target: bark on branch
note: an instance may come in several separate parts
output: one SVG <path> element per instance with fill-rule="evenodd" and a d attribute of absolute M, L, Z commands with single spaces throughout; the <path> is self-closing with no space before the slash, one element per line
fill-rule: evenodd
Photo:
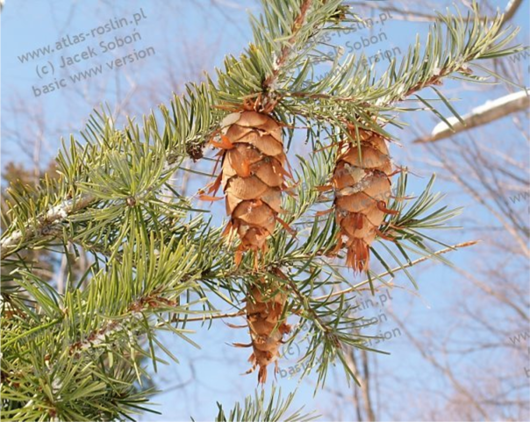
<path fill-rule="evenodd" d="M 506 7 L 504 14 L 503 21 L 502 20 L 503 25 L 508 21 L 514 16 L 521 5 L 523 0 L 510 0 Z"/>
<path fill-rule="evenodd" d="M 97 199 L 91 195 L 83 195 L 78 198 L 67 200 L 52 208 L 47 212 L 33 221 L 27 223 L 25 230 L 17 230 L 0 240 L 0 258 L 3 259 L 15 252 L 22 244 L 38 238 L 56 237 L 58 226 L 68 218 L 73 213 L 87 207 Z"/>

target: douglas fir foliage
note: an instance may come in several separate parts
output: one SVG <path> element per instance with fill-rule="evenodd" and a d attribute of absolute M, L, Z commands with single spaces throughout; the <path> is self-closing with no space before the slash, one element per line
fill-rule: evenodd
<path fill-rule="evenodd" d="M 160 350 L 176 360 L 157 335 L 159 330 L 168 330 L 191 345 L 190 328 L 205 329 L 204 320 L 245 315 L 251 338 L 251 370 L 258 368 L 258 382 L 266 383 L 267 366 L 281 358 L 281 343 L 304 342 L 303 375 L 318 373 L 316 388 L 323 386 L 330 364 L 340 363 L 347 377 L 355 377 L 343 354 L 343 345 L 366 349 L 365 338 L 357 333 L 367 323 L 354 316 L 356 290 L 368 284 L 373 291 L 406 268 L 460 246 L 437 250 L 438 243 L 427 230 L 445 227 L 456 211 L 437 206 L 440 196 L 431 192 L 432 183 L 412 202 L 406 192 L 407 170 L 393 180 L 395 193 L 390 196 L 392 168 L 388 152 L 389 128 L 401 126 L 397 116 L 414 108 L 400 108 L 399 102 L 415 94 L 420 106 L 440 115 L 433 104 L 416 93 L 429 86 L 452 111 L 449 101 L 434 87 L 450 76 L 480 83 L 490 72 L 475 62 L 522 51 L 508 46 L 517 31 L 501 30 L 502 16 L 484 20 L 475 3 L 467 17 L 446 12 L 432 28 L 423 49 L 418 40 L 398 64 L 394 60 L 382 75 L 365 66 L 365 57 L 336 55 L 329 72 L 320 78 L 324 44 L 358 20 L 353 7 L 338 0 L 263 0 L 263 16 L 252 19 L 253 41 L 240 57 L 227 57 L 224 68 L 202 85 L 188 85 L 184 96 L 175 96 L 168 106 L 144 117 L 141 125 L 131 119 L 121 128 L 105 113 L 95 112 L 82 136 L 65 141 L 57 159 L 58 178 L 44 177 L 38 186 L 15 184 L 8 191 L 2 211 L 2 251 L 2 306 L 1 416 L 6 420 L 114 420 L 146 410 L 149 393 L 146 361 L 158 370 Z M 210 143 L 218 147 L 223 171 L 208 194 L 223 186 L 229 223 L 225 231 L 193 206 L 193 199 L 175 189 L 171 176 L 186 171 L 187 159 L 210 161 L 204 147 Z M 285 417 L 292 395 L 285 402 L 274 394 L 268 403 L 261 394 L 226 413 L 220 408 L 218 420 L 306 420 L 299 412 Z M 41 275 L 34 250 L 67 257 L 64 290 Z M 288 171 L 287 150 L 302 137 L 313 150 Z M 332 182 L 334 213 L 323 213 L 322 187 Z M 80 252 L 89 257 L 88 269 L 75 266 Z M 351 277 L 361 271 L 368 278 L 352 286 Z M 227 309 L 215 309 L 210 299 L 224 300 Z M 340 272 L 343 262 L 356 271 Z"/>

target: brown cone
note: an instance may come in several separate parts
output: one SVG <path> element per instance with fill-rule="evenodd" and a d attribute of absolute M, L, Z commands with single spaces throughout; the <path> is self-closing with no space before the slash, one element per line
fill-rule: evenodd
<path fill-rule="evenodd" d="M 391 191 L 390 177 L 392 172 L 392 166 L 386 142 L 382 136 L 370 131 L 359 130 L 360 152 L 358 145 L 348 142 L 344 143 L 338 157 L 332 180 L 333 187 L 335 191 L 335 203 L 336 220 L 340 228 L 337 248 L 345 247 L 347 251 L 346 264 L 358 272 L 369 270 L 369 250 L 370 246 L 377 236 L 378 230 L 386 214 L 390 212 L 387 207 Z"/>
<path fill-rule="evenodd" d="M 236 263 L 240 262 L 242 253 L 249 250 L 256 251 L 265 251 L 267 238 L 272 234 L 277 220 L 281 202 L 281 192 L 284 187 L 286 155 L 283 150 L 281 125 L 269 115 L 253 111 L 244 111 L 230 114 L 225 118 L 222 138 L 223 143 L 216 143 L 224 148 L 221 181 L 226 197 L 226 209 L 231 218 L 227 233 L 237 233 L 241 240 L 236 257 Z"/>
<path fill-rule="evenodd" d="M 273 294 L 277 289 L 277 284 L 272 282 L 268 285 L 262 283 L 261 290 L 257 287 L 253 287 L 247 300 L 246 310 L 248 323 L 252 342 L 253 352 L 248 361 L 252 363 L 252 367 L 247 373 L 254 371 L 259 366 L 258 377 L 258 383 L 265 383 L 267 378 L 267 366 L 274 362 L 277 366 L 277 361 L 280 354 L 279 348 L 282 343 L 283 335 L 289 333 L 291 328 L 287 323 L 280 320 L 287 300 L 286 295 L 279 292 Z M 278 270 L 278 275 L 282 275 Z"/>

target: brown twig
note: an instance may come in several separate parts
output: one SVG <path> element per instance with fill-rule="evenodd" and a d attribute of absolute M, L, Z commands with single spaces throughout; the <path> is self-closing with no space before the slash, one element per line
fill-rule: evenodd
<path fill-rule="evenodd" d="M 502 25 L 504 25 L 510 20 L 511 20 L 518 10 L 521 5 L 523 0 L 510 0 L 505 9 L 503 18 L 502 23 Z"/>
<path fill-rule="evenodd" d="M 240 310 L 240 311 L 229 313 L 228 312 L 219 314 L 211 315 L 206 315 L 199 317 L 180 319 L 181 318 L 174 319 L 170 322 L 176 322 L 174 323 L 183 322 L 204 322 L 215 319 L 230 318 L 241 316 L 245 314 L 245 310 Z"/>
<path fill-rule="evenodd" d="M 143 297 L 135 301 L 128 306 L 125 312 L 122 316 L 126 321 L 129 316 L 131 320 L 141 320 L 143 312 L 149 310 L 154 312 L 157 308 L 178 307 L 179 303 L 175 300 L 170 300 L 164 297 L 154 294 Z M 100 329 L 93 330 L 84 340 L 78 341 L 70 345 L 69 352 L 75 354 L 83 350 L 87 349 L 104 341 L 112 333 L 123 330 L 125 326 L 123 320 L 113 319 L 104 324 Z"/>
<path fill-rule="evenodd" d="M 312 3 L 312 0 L 305 0 L 301 5 L 299 14 L 293 23 L 292 34 L 287 43 L 282 49 L 280 55 L 277 59 L 272 72 L 262 83 L 262 87 L 265 92 L 269 91 L 276 81 L 279 75 L 282 66 L 284 65 L 292 51 L 292 48 L 298 32 L 303 25 L 308 11 Z"/>
<path fill-rule="evenodd" d="M 417 264 L 425 261 L 435 256 L 437 256 L 462 248 L 472 246 L 478 243 L 478 241 L 466 241 L 422 257 L 408 263 L 402 266 L 392 269 L 392 271 L 387 271 L 383 273 L 378 276 L 379 278 L 385 276 L 403 269 L 411 267 Z M 314 298 L 312 299 L 316 301 L 357 291 L 359 287 L 370 283 L 370 280 L 367 279 L 349 288 L 326 295 Z"/>

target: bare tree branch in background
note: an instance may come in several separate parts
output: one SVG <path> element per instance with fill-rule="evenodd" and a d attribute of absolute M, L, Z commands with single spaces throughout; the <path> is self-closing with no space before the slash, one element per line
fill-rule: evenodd
<path fill-rule="evenodd" d="M 417 143 L 432 142 L 447 138 L 456 133 L 489 123 L 495 120 L 517 112 L 522 111 L 530 107 L 530 96 L 529 92 L 526 88 L 525 90 L 490 101 L 483 105 L 474 109 L 468 114 L 462 117 L 462 121 L 455 117 L 451 117 L 446 120 L 453 126 L 449 127 L 446 123 L 439 123 L 433 130 L 430 136 L 421 137 L 414 141 Z M 503 25 L 509 22 L 514 16 L 520 7 L 523 0 L 510 0 L 504 12 Z"/>
<path fill-rule="evenodd" d="M 509 3 L 508 3 L 504 12 L 504 22 L 502 23 L 505 23 L 512 19 L 517 12 L 521 5 L 523 1 L 524 0 L 509 0 Z"/>
<path fill-rule="evenodd" d="M 522 111 L 530 107 L 530 94 L 527 90 L 510 94 L 488 102 L 474 109 L 468 114 L 461 116 L 461 121 L 456 117 L 450 117 L 446 119 L 451 126 L 446 123 L 441 122 L 435 127 L 430 135 L 416 139 L 413 143 L 421 143 L 432 142 L 448 138 L 457 133 L 490 123 L 513 113 Z"/>

